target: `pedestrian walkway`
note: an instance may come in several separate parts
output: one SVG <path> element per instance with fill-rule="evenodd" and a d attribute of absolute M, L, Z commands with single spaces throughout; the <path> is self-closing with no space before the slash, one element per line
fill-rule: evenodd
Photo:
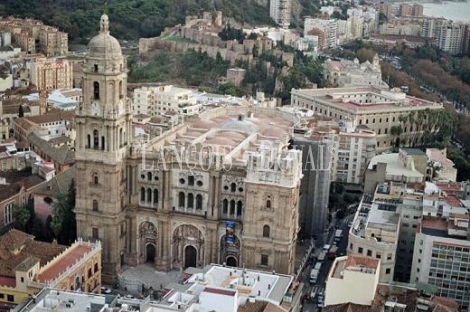
<path fill-rule="evenodd" d="M 142 291 L 142 285 L 146 288 L 152 287 L 155 290 L 161 289 L 163 287 L 171 283 L 177 283 L 181 278 L 181 272 L 179 271 L 162 272 L 156 271 L 154 267 L 149 264 L 144 264 L 134 267 L 129 267 L 125 269 L 120 275 L 120 281 L 119 279 L 120 288 L 129 292 L 135 295 L 139 295 Z"/>

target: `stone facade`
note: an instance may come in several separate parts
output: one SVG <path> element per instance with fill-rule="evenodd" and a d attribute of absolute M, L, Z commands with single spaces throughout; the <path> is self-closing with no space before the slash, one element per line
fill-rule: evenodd
<path fill-rule="evenodd" d="M 134 265 L 150 262 L 160 271 L 189 267 L 201 267 L 210 263 L 225 263 L 231 266 L 242 265 L 289 274 L 294 271 L 294 258 L 298 227 L 299 190 L 301 177 L 301 152 L 287 149 L 289 136 L 297 117 L 272 109 L 257 108 L 250 111 L 244 107 L 227 107 L 211 110 L 146 142 L 131 140 L 131 109 L 120 90 L 126 90 L 126 68 L 119 44 L 108 32 L 108 18 L 104 14 L 101 19 L 101 33 L 91 40 L 83 71 L 83 104 L 76 109 L 75 123 L 77 131 L 76 148 L 77 192 L 76 205 L 77 230 L 79 237 L 101 239 L 103 248 L 103 281 L 113 283 L 123 264 Z"/>

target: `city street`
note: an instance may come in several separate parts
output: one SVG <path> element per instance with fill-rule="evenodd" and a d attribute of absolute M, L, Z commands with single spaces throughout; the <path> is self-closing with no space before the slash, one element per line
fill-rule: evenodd
<path fill-rule="evenodd" d="M 340 242 L 337 244 L 338 248 L 336 256 L 346 255 L 346 251 L 348 242 L 348 231 L 349 233 L 348 222 L 352 219 L 352 215 L 341 220 L 333 219 L 330 225 L 329 230 L 325 235 L 325 241 L 333 247 L 334 237 L 337 223 L 338 221 L 339 229 L 343 229 L 343 236 Z M 325 259 L 319 274 L 317 282 L 315 285 L 310 285 L 309 280 L 309 276 L 311 270 L 315 264 L 315 260 L 310 265 L 306 267 L 303 276 L 303 282 L 307 285 L 306 297 L 309 298 L 311 291 L 315 290 L 317 294 L 321 291 L 325 289 L 325 281 L 332 264 L 334 260 Z M 302 311 L 307 312 L 311 312 L 318 311 L 316 297 L 313 301 L 309 302 L 308 299 L 304 305 Z M 315 250 L 315 257 L 317 257 L 321 251 L 323 247 L 320 247 Z"/>

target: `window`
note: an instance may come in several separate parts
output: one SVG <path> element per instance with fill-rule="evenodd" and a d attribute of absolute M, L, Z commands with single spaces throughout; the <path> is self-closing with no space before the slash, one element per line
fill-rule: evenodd
<path fill-rule="evenodd" d="M 271 200 L 267 200 L 266 203 L 266 208 L 271 208 Z"/>
<path fill-rule="evenodd" d="M 94 64 L 94 72 L 98 72 L 98 65 L 96 64 Z"/>
<path fill-rule="evenodd" d="M 391 260 L 392 258 L 392 254 L 387 254 L 387 260 Z"/>
<path fill-rule="evenodd" d="M 228 200 L 226 199 L 223 200 L 223 206 L 222 204 L 223 208 L 223 214 L 227 214 L 228 210 Z"/>
<path fill-rule="evenodd" d="M 99 184 L 99 181 L 98 176 L 95 172 L 93 179 L 93 183 L 95 184 Z"/>
<path fill-rule="evenodd" d="M 122 99 L 123 97 L 123 83 L 121 80 L 119 83 L 119 98 Z M 122 63 L 121 65 L 121 72 L 122 70 Z"/>
<path fill-rule="evenodd" d="M 21 283 L 24 283 L 24 277 L 21 277 Z"/>
<path fill-rule="evenodd" d="M 231 183 L 231 192 L 236 192 L 236 184 L 235 183 Z"/>
<path fill-rule="evenodd" d="M 151 203 L 152 199 L 152 191 L 149 187 L 147 190 L 147 202 L 150 203 Z"/>
<path fill-rule="evenodd" d="M 235 200 L 231 200 L 230 203 L 230 215 L 235 215 Z"/>
<path fill-rule="evenodd" d="M 141 202 L 145 202 L 145 188 L 143 187 L 141 187 L 140 194 L 140 200 Z"/>
<path fill-rule="evenodd" d="M 178 198 L 178 206 L 181 207 L 185 207 L 185 194 L 182 192 L 180 192 Z"/>
<path fill-rule="evenodd" d="M 93 274 L 92 275 L 92 270 L 90 267 L 88 270 L 88 278 L 90 278 Z"/>
<path fill-rule="evenodd" d="M 242 214 L 242 208 L 243 206 L 242 201 L 238 201 L 237 204 L 237 217 L 240 217 Z"/>
<path fill-rule="evenodd" d="M 268 255 L 262 254 L 261 257 L 261 265 L 264 266 L 268 266 L 269 259 Z"/>
<path fill-rule="evenodd" d="M 194 207 L 194 195 L 191 193 L 189 193 L 187 197 L 187 207 L 193 209 Z"/>
<path fill-rule="evenodd" d="M 202 210 L 203 203 L 203 199 L 202 195 L 198 194 L 196 197 L 196 210 Z"/>
<path fill-rule="evenodd" d="M 98 130 L 94 130 L 93 133 L 93 143 L 94 141 L 93 148 L 95 149 L 99 149 L 99 135 Z"/>
<path fill-rule="evenodd" d="M 93 200 L 92 207 L 93 205 L 93 211 L 98 211 L 98 201 L 97 200 Z"/>
<path fill-rule="evenodd" d="M 386 269 L 386 273 L 388 276 L 391 272 L 391 269 L 389 268 Z"/>
<path fill-rule="evenodd" d="M 158 204 L 159 194 L 158 189 L 154 189 L 153 192 L 153 202 L 154 204 Z"/>
<path fill-rule="evenodd" d="M 358 247 L 358 253 L 362 254 L 363 252 L 363 248 L 362 247 Z"/>
<path fill-rule="evenodd" d="M 152 174 L 153 173 L 149 172 L 147 174 L 147 180 L 150 181 L 152 180 Z"/>
<path fill-rule="evenodd" d="M 7 301 L 10 302 L 14 302 L 14 295 L 7 295 Z"/>
<path fill-rule="evenodd" d="M 353 244 L 351 243 L 350 242 L 349 249 L 353 250 Z"/>
<path fill-rule="evenodd" d="M 94 266 L 94 273 L 97 273 L 99 269 L 99 267 L 98 263 L 95 263 Z"/>
<path fill-rule="evenodd" d="M 367 256 L 371 257 L 372 255 L 372 251 L 371 250 L 367 250 Z"/>
<path fill-rule="evenodd" d="M 87 138 L 87 146 L 85 147 L 90 148 L 91 148 L 91 137 L 88 133 Z"/>
<path fill-rule="evenodd" d="M 4 208 L 4 224 L 6 225 L 12 222 L 13 222 L 13 203 L 8 203 Z"/>
<path fill-rule="evenodd" d="M 381 255 L 380 254 L 376 254 L 376 258 L 379 259 L 381 258 Z"/>
<path fill-rule="evenodd" d="M 95 239 L 99 239 L 99 229 L 97 228 L 93 228 L 92 231 L 92 237 Z"/>
<path fill-rule="evenodd" d="M 194 176 L 189 176 L 188 179 L 188 185 L 190 186 L 194 186 L 194 181 L 195 183 Z"/>
<path fill-rule="evenodd" d="M 263 233 L 262 233 L 264 238 L 269 238 L 270 236 L 270 229 L 269 225 L 264 225 L 263 228 Z"/>
<path fill-rule="evenodd" d="M 99 100 L 100 98 L 100 88 L 99 83 L 95 81 L 93 84 L 93 88 L 94 92 L 93 91 L 94 97 L 95 100 Z"/>

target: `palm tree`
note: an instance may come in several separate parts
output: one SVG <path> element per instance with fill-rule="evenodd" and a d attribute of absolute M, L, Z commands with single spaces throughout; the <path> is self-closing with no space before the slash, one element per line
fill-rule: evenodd
<path fill-rule="evenodd" d="M 54 234 L 54 235 L 57 240 L 57 242 L 59 241 L 59 237 L 62 227 L 62 222 L 58 216 L 54 216 L 51 221 L 49 225 Z"/>
<path fill-rule="evenodd" d="M 31 217 L 31 213 L 27 205 L 19 205 L 15 204 L 13 207 L 13 217 L 15 221 L 19 226 L 22 231 L 26 231 L 26 225 L 30 219 Z"/>
<path fill-rule="evenodd" d="M 402 129 L 401 125 L 397 125 L 399 126 L 392 126 L 390 130 L 390 132 L 395 138 L 395 147 L 400 147 L 400 136 L 403 132 L 403 127 Z"/>

